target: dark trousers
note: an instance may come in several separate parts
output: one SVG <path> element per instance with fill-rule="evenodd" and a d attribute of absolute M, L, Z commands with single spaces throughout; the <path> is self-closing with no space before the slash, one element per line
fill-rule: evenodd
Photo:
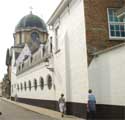
<path fill-rule="evenodd" d="M 87 120 L 95 120 L 96 116 L 96 112 L 95 111 L 91 111 L 87 113 Z"/>

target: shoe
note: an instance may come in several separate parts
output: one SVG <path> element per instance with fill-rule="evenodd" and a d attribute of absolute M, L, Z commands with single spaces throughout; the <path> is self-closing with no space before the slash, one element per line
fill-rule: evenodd
<path fill-rule="evenodd" d="M 62 116 L 63 117 L 64 117 L 63 113 Z"/>

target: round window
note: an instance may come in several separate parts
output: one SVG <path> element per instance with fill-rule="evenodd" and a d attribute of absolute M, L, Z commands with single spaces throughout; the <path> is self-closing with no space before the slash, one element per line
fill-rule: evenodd
<path fill-rule="evenodd" d="M 43 91 L 44 85 L 44 81 L 42 77 L 40 79 L 40 87 Z"/>
<path fill-rule="evenodd" d="M 48 86 L 48 88 L 51 89 L 52 87 L 52 78 L 49 74 L 48 76 L 48 80 L 47 78 Z"/>
<path fill-rule="evenodd" d="M 37 88 L 37 81 L 38 80 L 34 79 L 34 85 L 35 91 Z"/>
<path fill-rule="evenodd" d="M 29 90 L 31 90 L 31 81 L 29 81 Z"/>

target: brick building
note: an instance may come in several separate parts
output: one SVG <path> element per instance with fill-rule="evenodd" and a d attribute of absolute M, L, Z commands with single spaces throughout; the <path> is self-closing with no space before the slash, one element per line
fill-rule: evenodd
<path fill-rule="evenodd" d="M 95 52 L 106 49 L 107 48 L 114 46 L 123 42 L 124 42 L 124 37 L 117 37 L 119 36 L 112 38 L 114 37 L 111 37 L 109 29 L 110 29 L 108 23 L 109 25 L 108 16 L 108 8 L 115 8 L 114 11 L 116 11 L 118 9 L 122 8 L 124 1 L 125 0 L 84 0 L 85 11 L 86 29 L 87 46 L 88 50 L 89 61 L 90 63 L 93 52 Z M 114 19 L 116 19 L 115 17 Z"/>

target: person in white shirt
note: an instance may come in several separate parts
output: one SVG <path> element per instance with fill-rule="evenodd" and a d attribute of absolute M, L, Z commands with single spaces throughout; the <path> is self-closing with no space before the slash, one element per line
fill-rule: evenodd
<path fill-rule="evenodd" d="M 58 103 L 59 103 L 59 109 L 61 113 L 61 116 L 64 117 L 64 114 L 66 110 L 66 105 L 65 101 L 64 94 L 61 94 L 61 98 L 60 96 Z"/>

